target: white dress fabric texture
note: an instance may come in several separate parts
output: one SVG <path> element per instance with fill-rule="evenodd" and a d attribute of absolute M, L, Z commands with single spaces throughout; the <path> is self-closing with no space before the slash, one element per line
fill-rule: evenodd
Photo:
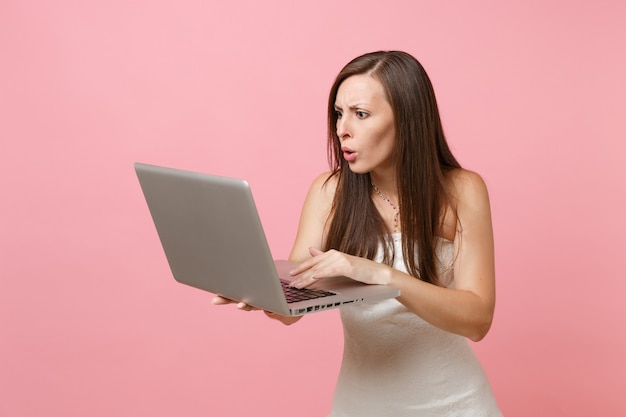
<path fill-rule="evenodd" d="M 484 371 L 464 337 L 446 332 L 431 325 L 410 311 L 395 299 L 379 302 L 361 303 L 341 308 L 341 315 L 344 331 L 344 350 L 342 363 L 333 399 L 330 417 L 462 417 L 496 417 L 501 415 Z M 444 286 L 453 287 L 454 283 L 452 263 L 454 255 L 454 243 L 440 238 L 437 254 L 441 263 L 440 278 Z M 407 272 L 403 261 L 400 234 L 394 234 L 395 259 L 394 268 Z M 380 261 L 383 257 L 381 252 L 376 260 Z"/>

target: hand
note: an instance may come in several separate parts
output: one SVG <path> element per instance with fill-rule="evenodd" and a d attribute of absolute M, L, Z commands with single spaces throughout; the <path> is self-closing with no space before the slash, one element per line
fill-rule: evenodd
<path fill-rule="evenodd" d="M 297 278 L 290 284 L 295 287 L 300 288 L 310 286 L 318 280 L 338 276 L 344 276 L 366 284 L 377 284 L 388 285 L 391 280 L 391 268 L 386 265 L 372 261 L 368 259 L 350 255 L 335 250 L 331 250 L 324 252 L 315 248 L 310 248 L 309 251 L 312 256 L 312 258 L 304 262 L 291 271 L 291 275 Z"/>
<path fill-rule="evenodd" d="M 255 311 L 260 309 L 250 306 L 243 302 L 238 302 L 234 300 L 224 297 L 217 295 L 212 300 L 212 305 L 221 305 L 232 304 L 237 303 L 236 307 L 240 310 L 245 311 Z M 263 311 L 268 317 L 281 322 L 286 325 L 292 324 L 298 321 L 302 316 L 289 317 L 291 316 L 284 316 L 268 311 Z"/>
<path fill-rule="evenodd" d="M 257 310 L 259 309 L 251 306 L 250 306 L 243 302 L 238 302 L 234 300 L 224 297 L 217 295 L 212 300 L 212 304 L 215 305 L 221 305 L 237 303 L 236 307 L 240 310 L 245 311 L 250 311 Z"/>

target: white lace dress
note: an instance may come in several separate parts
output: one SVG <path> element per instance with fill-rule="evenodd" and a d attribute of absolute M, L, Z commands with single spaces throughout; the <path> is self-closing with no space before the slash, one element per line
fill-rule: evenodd
<path fill-rule="evenodd" d="M 425 416 L 493 417 L 501 415 L 484 372 L 465 338 L 436 328 L 409 311 L 395 299 L 380 302 L 362 303 L 342 308 L 341 313 L 344 330 L 344 355 L 329 417 L 418 417 Z M 441 282 L 448 287 L 454 287 L 452 263 L 453 257 L 453 242 L 440 240 L 438 255 L 444 266 L 440 271 Z M 396 233 L 393 237 L 396 253 L 395 268 L 407 272 L 402 259 L 400 236 Z"/>

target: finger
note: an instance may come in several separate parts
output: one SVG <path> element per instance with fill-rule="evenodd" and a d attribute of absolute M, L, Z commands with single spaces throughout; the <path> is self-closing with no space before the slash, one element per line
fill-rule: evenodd
<path fill-rule="evenodd" d="M 312 259 L 310 259 L 298 265 L 288 273 L 292 276 L 297 276 L 310 269 L 315 265 L 315 261 Z"/>
<path fill-rule="evenodd" d="M 290 271 L 290 276 L 295 276 L 301 274 L 306 271 L 312 268 L 319 263 L 320 260 L 315 258 L 318 256 L 325 253 L 324 252 L 315 248 L 311 247 L 308 249 L 312 257 L 314 257 L 300 264 Z"/>
<path fill-rule="evenodd" d="M 322 272 L 316 271 L 311 271 L 311 273 L 307 273 L 291 282 L 289 286 L 301 289 L 302 288 L 307 287 L 315 283 L 319 280 L 325 277 Z"/>
<path fill-rule="evenodd" d="M 243 302 L 239 302 L 236 307 L 240 310 L 245 311 L 249 311 L 258 310 L 258 309 Z"/>
<path fill-rule="evenodd" d="M 234 303 L 235 301 L 228 298 L 224 297 L 218 295 L 213 298 L 211 302 L 212 302 L 213 305 L 221 305 Z"/>
<path fill-rule="evenodd" d="M 312 247 L 310 247 L 309 250 L 309 252 L 313 257 L 318 256 L 324 253 L 324 252 L 316 248 Z"/>

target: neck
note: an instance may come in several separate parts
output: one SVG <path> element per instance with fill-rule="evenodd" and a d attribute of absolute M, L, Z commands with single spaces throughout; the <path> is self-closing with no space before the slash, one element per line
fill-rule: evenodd
<path fill-rule="evenodd" d="M 381 192 L 376 185 L 372 181 L 372 187 L 375 194 L 376 194 L 391 207 L 394 213 L 393 218 L 393 225 L 392 229 L 393 233 L 398 232 L 399 210 L 398 206 L 395 204 L 387 197 L 383 194 Z"/>
<path fill-rule="evenodd" d="M 372 177 L 371 182 L 374 188 L 378 190 L 378 192 L 382 194 L 388 199 L 394 203 L 394 206 L 398 201 L 398 194 L 394 184 L 387 182 L 379 182 Z"/>
<path fill-rule="evenodd" d="M 397 202 L 398 191 L 397 190 L 397 184 L 394 175 L 380 175 L 379 173 L 371 172 L 370 175 L 370 181 L 375 184 L 379 191 L 391 200 Z"/>

